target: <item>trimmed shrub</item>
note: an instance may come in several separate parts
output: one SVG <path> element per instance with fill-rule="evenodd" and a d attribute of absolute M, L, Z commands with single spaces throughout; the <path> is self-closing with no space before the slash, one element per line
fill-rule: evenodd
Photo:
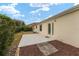
<path fill-rule="evenodd" d="M 9 17 L 5 15 L 0 14 L 0 55 L 6 55 L 7 51 L 7 50 L 13 41 L 14 39 L 15 27 L 15 22 Z"/>
<path fill-rule="evenodd" d="M 23 31 L 32 31 L 32 27 L 27 26 L 23 26 Z"/>
<path fill-rule="evenodd" d="M 5 55 L 6 54 L 6 50 L 11 44 L 14 38 L 14 33 L 11 27 L 6 25 L 0 25 L 0 55 Z"/>

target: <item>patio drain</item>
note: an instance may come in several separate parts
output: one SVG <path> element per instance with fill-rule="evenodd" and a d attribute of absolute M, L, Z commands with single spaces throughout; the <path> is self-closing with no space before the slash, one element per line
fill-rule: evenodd
<path fill-rule="evenodd" d="M 49 36 L 45 36 L 45 38 L 51 38 Z"/>

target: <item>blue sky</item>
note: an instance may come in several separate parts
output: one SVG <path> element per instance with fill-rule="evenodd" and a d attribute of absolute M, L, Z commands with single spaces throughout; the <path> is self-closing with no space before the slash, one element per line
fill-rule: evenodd
<path fill-rule="evenodd" d="M 22 20 L 23 21 L 27 24 L 33 23 L 34 22 L 38 22 L 44 20 L 49 17 L 53 16 L 61 12 L 74 6 L 74 3 L 57 3 L 59 4 L 55 3 L 0 3 L 0 12 L 1 14 L 5 14 L 9 16 L 14 19 Z"/>

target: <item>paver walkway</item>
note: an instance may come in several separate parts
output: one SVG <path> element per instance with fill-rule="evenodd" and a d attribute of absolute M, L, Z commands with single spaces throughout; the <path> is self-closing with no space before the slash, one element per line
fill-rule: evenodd
<path fill-rule="evenodd" d="M 58 51 L 54 53 L 48 55 L 51 56 L 79 56 L 79 48 L 74 47 L 70 45 L 69 45 L 57 40 L 52 41 L 49 42 L 47 42 L 53 45 L 57 50 L 58 48 Z M 18 55 L 23 56 L 44 56 L 43 52 L 41 52 L 39 48 L 38 49 L 37 44 L 33 45 L 27 46 L 24 47 L 21 47 L 20 52 L 20 54 Z M 53 52 L 53 49 L 52 50 Z"/>

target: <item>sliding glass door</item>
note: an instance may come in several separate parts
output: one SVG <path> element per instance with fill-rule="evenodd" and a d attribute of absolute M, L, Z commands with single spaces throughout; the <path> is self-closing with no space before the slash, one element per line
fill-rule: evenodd
<path fill-rule="evenodd" d="M 48 23 L 48 34 L 49 34 L 53 35 L 54 33 L 54 23 Z"/>
<path fill-rule="evenodd" d="M 51 34 L 51 24 L 49 22 L 48 27 L 48 34 Z"/>

